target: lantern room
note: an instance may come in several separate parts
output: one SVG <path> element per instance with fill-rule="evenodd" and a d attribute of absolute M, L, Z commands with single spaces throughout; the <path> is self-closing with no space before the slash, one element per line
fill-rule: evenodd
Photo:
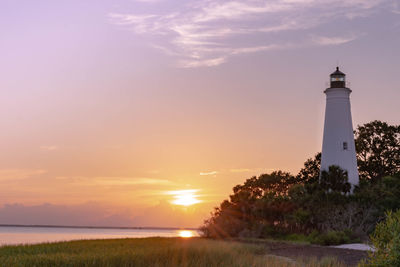
<path fill-rule="evenodd" d="M 340 68 L 338 67 L 337 67 L 335 72 L 333 72 L 330 76 L 330 87 L 333 88 L 345 88 L 346 86 L 345 77 L 346 75 L 338 69 Z"/>

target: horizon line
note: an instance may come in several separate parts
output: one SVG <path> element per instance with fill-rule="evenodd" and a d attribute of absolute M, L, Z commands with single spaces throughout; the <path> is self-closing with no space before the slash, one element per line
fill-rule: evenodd
<path fill-rule="evenodd" d="M 121 229 L 142 230 L 146 230 L 144 229 L 151 230 L 199 230 L 199 228 L 187 227 L 157 227 L 149 226 L 139 227 L 117 226 L 82 226 L 60 225 L 35 225 L 13 224 L 0 224 L 0 227 L 22 227 L 43 228 L 74 228 L 95 229 Z"/>

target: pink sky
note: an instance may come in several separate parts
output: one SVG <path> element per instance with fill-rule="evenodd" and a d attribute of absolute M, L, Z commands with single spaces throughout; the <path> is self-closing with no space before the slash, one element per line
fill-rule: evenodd
<path fill-rule="evenodd" d="M 219 1 L 137 0 L 52 0 L 22 1 L 4 0 L 0 9 L 0 174 L 0 223 L 19 223 L 133 226 L 199 226 L 213 208 L 230 194 L 233 186 L 252 176 L 279 169 L 297 173 L 305 160 L 321 150 L 325 97 L 323 93 L 329 76 L 338 62 L 350 81 L 353 121 L 354 126 L 377 119 L 400 125 L 400 89 L 398 80 L 400 67 L 400 2 L 392 0 L 270 0 Z M 178 190 L 195 190 L 199 203 L 187 207 L 171 204 L 175 197 L 168 192 Z"/>

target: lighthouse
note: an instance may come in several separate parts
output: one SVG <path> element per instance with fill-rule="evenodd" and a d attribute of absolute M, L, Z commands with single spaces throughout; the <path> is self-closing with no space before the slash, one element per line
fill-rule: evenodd
<path fill-rule="evenodd" d="M 326 95 L 326 104 L 324 128 L 321 163 L 321 171 L 326 170 L 327 172 L 330 166 L 335 165 L 347 171 L 349 182 L 353 187 L 359 183 L 359 176 L 358 172 L 354 138 L 352 122 L 350 98 L 351 90 L 346 87 L 346 75 L 337 68 L 330 76 L 330 88 L 327 88 L 324 92 Z"/>

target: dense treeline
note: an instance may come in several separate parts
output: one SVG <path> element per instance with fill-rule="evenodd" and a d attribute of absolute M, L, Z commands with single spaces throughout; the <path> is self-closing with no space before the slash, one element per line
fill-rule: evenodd
<path fill-rule="evenodd" d="M 331 166 L 328 171 L 323 171 L 320 175 L 320 166 L 321 154 L 319 153 L 312 159 L 308 159 L 299 173 L 295 176 L 287 172 L 277 171 L 248 179 L 243 184 L 235 186 L 229 200 L 225 200 L 213 212 L 211 218 L 206 221 L 202 229 L 204 235 L 210 237 L 271 237 L 282 236 L 290 234 L 317 235 L 321 233 L 343 233 L 344 239 L 352 235 L 360 237 L 364 237 L 373 230 L 376 224 L 384 218 L 385 211 L 400 209 L 400 126 L 395 126 L 379 121 L 374 121 L 357 127 L 355 134 L 355 139 L 360 177 L 360 184 L 353 189 L 353 194 L 350 194 L 351 186 L 348 182 L 347 172 L 336 166 Z M 346 240 L 340 240 L 337 242 L 345 242 Z"/>

